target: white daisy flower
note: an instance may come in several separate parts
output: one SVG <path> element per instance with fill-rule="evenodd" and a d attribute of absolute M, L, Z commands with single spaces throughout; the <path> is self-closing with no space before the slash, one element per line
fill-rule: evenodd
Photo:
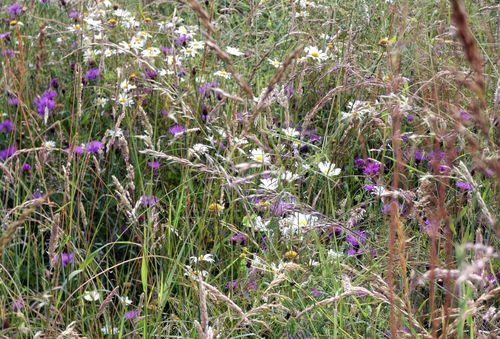
<path fill-rule="evenodd" d="M 320 162 L 319 164 L 318 162 L 318 167 L 321 173 L 326 176 L 330 177 L 334 176 L 338 176 L 340 174 L 341 170 L 340 168 L 336 168 L 334 163 L 328 162 Z"/>
<path fill-rule="evenodd" d="M 125 93 L 120 93 L 118 98 L 117 101 L 122 105 L 125 107 L 129 107 L 130 106 L 134 103 L 133 99 L 132 99 Z"/>
<path fill-rule="evenodd" d="M 227 47 L 226 50 L 227 53 L 234 56 L 241 56 L 245 54 L 238 49 L 239 48 L 231 47 Z"/>
<path fill-rule="evenodd" d="M 276 59 L 268 59 L 268 61 L 273 67 L 278 68 L 282 65 L 282 63 Z"/>
<path fill-rule="evenodd" d="M 295 129 L 291 127 L 286 128 L 282 129 L 283 133 L 287 136 L 291 138 L 295 138 L 299 136 L 300 136 L 300 132 L 299 132 Z"/>
<path fill-rule="evenodd" d="M 328 57 L 326 53 L 320 50 L 315 46 L 308 46 L 310 47 L 306 47 L 304 50 L 306 53 L 306 58 L 311 59 L 315 61 L 323 61 L 327 59 Z"/>
<path fill-rule="evenodd" d="M 95 101 L 95 103 L 96 105 L 101 107 L 105 107 L 107 103 L 109 100 L 108 98 L 102 97 L 98 97 Z"/>
<path fill-rule="evenodd" d="M 265 190 L 270 191 L 275 191 L 278 187 L 278 180 L 275 178 L 261 178 L 259 187 Z"/>
<path fill-rule="evenodd" d="M 250 156 L 252 160 L 263 165 L 268 164 L 270 164 L 271 159 L 269 155 L 262 150 L 260 149 L 253 149 L 252 151 L 251 149 L 251 154 Z"/>
<path fill-rule="evenodd" d="M 154 58 L 158 56 L 161 52 L 159 48 L 153 47 L 149 47 L 145 49 L 141 53 L 143 57 L 148 58 Z"/>
<path fill-rule="evenodd" d="M 92 291 L 88 291 L 84 292 L 83 298 L 87 301 L 92 302 L 98 301 L 99 300 L 101 296 L 99 292 L 100 291 L 94 290 Z"/>
<path fill-rule="evenodd" d="M 120 89 L 124 91 L 124 92 L 128 92 L 132 90 L 137 88 L 136 86 L 130 83 L 128 79 L 124 79 L 120 84 Z"/>
<path fill-rule="evenodd" d="M 193 49 L 196 50 L 200 50 L 204 48 L 205 47 L 205 43 L 202 41 L 200 41 L 194 40 L 190 42 L 188 46 Z"/>
<path fill-rule="evenodd" d="M 300 176 L 290 171 L 286 171 L 282 173 L 280 177 L 281 179 L 288 182 L 292 182 L 300 178 Z"/>
<path fill-rule="evenodd" d="M 128 306 L 132 304 L 132 300 L 130 299 L 126 296 L 118 296 L 119 301 L 123 304 Z"/>
<path fill-rule="evenodd" d="M 218 71 L 214 72 L 214 76 L 221 77 L 225 79 L 229 79 L 231 78 L 231 74 L 223 70 Z"/>
<path fill-rule="evenodd" d="M 190 262 L 195 264 L 201 262 L 215 263 L 215 260 L 212 254 L 203 254 L 197 257 L 193 256 L 190 257 Z"/>
<path fill-rule="evenodd" d="M 332 250 L 334 249 L 329 249 L 327 253 L 328 258 L 333 259 L 337 259 L 343 257 L 344 255 L 343 253 Z"/>

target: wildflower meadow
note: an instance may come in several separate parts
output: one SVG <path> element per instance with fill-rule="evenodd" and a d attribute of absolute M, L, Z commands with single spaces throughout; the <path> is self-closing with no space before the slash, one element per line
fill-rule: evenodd
<path fill-rule="evenodd" d="M 500 156 L 499 4 L 491 0 L 0 0 L 0 338 L 497 338 L 500 334 L 499 210 Z"/>

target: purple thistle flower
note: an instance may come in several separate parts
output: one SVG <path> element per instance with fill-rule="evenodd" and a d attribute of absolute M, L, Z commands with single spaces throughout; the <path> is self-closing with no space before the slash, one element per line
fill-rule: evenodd
<path fill-rule="evenodd" d="M 413 124 L 414 119 L 414 115 L 410 114 L 408 114 L 406 118 L 407 122 L 411 124 L 412 122 Z"/>
<path fill-rule="evenodd" d="M 376 162 L 372 161 L 369 161 L 363 171 L 363 174 L 371 176 L 376 175 L 379 173 L 380 169 L 380 164 Z"/>
<path fill-rule="evenodd" d="M 13 312 L 17 312 L 23 309 L 25 305 L 24 306 L 24 302 L 22 298 L 23 297 L 20 297 L 14 301 L 11 306 Z"/>
<path fill-rule="evenodd" d="M 7 58 L 13 58 L 15 55 L 14 51 L 11 49 L 4 49 L 6 50 L 2 51 L 2 55 Z"/>
<path fill-rule="evenodd" d="M 231 243 L 235 245 L 240 245 L 245 246 L 247 242 L 247 236 L 242 233 L 237 233 L 231 237 Z"/>
<path fill-rule="evenodd" d="M 155 71 L 151 69 L 146 69 L 144 72 L 144 76 L 147 80 L 148 79 L 154 80 L 158 75 L 159 74 Z"/>
<path fill-rule="evenodd" d="M 319 290 L 315 288 L 311 288 L 311 293 L 313 297 L 318 298 L 322 296 L 322 294 Z"/>
<path fill-rule="evenodd" d="M 17 150 L 16 146 L 10 146 L 5 149 L 0 151 L 0 160 L 4 161 L 11 157 L 15 154 Z"/>
<path fill-rule="evenodd" d="M 136 318 L 140 315 L 140 311 L 138 310 L 132 310 L 134 311 L 129 311 L 124 314 L 124 318 L 127 320 L 131 320 L 130 321 Z"/>
<path fill-rule="evenodd" d="M 6 32 L 4 33 L 0 33 L 0 40 L 4 40 L 9 41 L 11 37 L 11 32 Z"/>
<path fill-rule="evenodd" d="M 56 106 L 55 98 L 58 94 L 53 90 L 48 90 L 43 93 L 41 97 L 37 98 L 36 98 L 34 102 L 37 108 L 37 111 L 40 116 L 43 117 L 47 114 L 51 113 L 55 108 Z"/>
<path fill-rule="evenodd" d="M 181 135 L 185 132 L 185 128 L 183 126 L 177 125 L 175 125 L 169 128 L 169 132 L 175 137 L 179 135 Z"/>
<path fill-rule="evenodd" d="M 87 145 L 86 149 L 87 153 L 92 154 L 96 154 L 100 152 L 103 148 L 103 143 L 99 141 L 92 141 Z"/>
<path fill-rule="evenodd" d="M 36 190 L 32 193 L 32 198 L 35 199 L 39 199 L 43 197 L 43 193 L 39 190 L 38 189 Z"/>
<path fill-rule="evenodd" d="M 84 153 L 84 148 L 81 146 L 76 146 L 75 148 L 74 146 L 73 152 L 78 155 L 83 155 Z"/>
<path fill-rule="evenodd" d="M 22 13 L 22 7 L 20 4 L 16 3 L 14 4 L 13 4 L 6 9 L 7 15 L 8 13 L 11 18 L 15 18 L 18 16 Z"/>
<path fill-rule="evenodd" d="M 225 286 L 225 289 L 228 290 L 233 290 L 237 288 L 238 284 L 238 280 L 233 280 L 228 282 L 227 282 Z"/>
<path fill-rule="evenodd" d="M 471 183 L 465 182 L 457 182 L 456 185 L 456 187 L 463 191 L 469 191 L 473 190 L 473 185 Z"/>
<path fill-rule="evenodd" d="M 74 253 L 68 253 L 64 252 L 60 254 L 60 259 L 63 266 L 64 267 L 68 266 L 69 264 L 73 264 L 74 262 Z"/>
<path fill-rule="evenodd" d="M 175 38 L 175 43 L 178 45 L 185 46 L 190 39 L 191 38 L 187 35 L 181 34 L 176 40 Z"/>
<path fill-rule="evenodd" d="M 258 286 L 256 281 L 254 280 L 252 281 L 250 281 L 247 286 L 247 289 L 253 291 L 257 291 Z"/>
<path fill-rule="evenodd" d="M 309 141 L 312 142 L 312 143 L 321 141 L 321 136 L 318 135 L 314 133 L 312 133 L 309 137 Z"/>
<path fill-rule="evenodd" d="M 347 255 L 350 256 L 355 256 L 357 254 L 357 250 L 355 248 L 351 248 L 347 251 Z"/>
<path fill-rule="evenodd" d="M 88 70 L 85 75 L 85 79 L 90 80 L 94 80 L 98 78 L 99 78 L 101 71 L 99 68 L 93 68 Z"/>
<path fill-rule="evenodd" d="M 59 83 L 57 78 L 53 78 L 52 80 L 51 78 L 50 87 L 57 90 L 59 86 Z"/>
<path fill-rule="evenodd" d="M 78 20 L 80 16 L 80 13 L 79 12 L 75 10 L 71 10 L 68 14 L 68 17 L 74 20 Z"/>
<path fill-rule="evenodd" d="M 461 119 L 463 123 L 467 123 L 471 121 L 472 117 L 470 114 L 462 110 L 461 112 L 460 110 L 459 116 L 460 114 L 460 119 Z"/>
<path fill-rule="evenodd" d="M 20 102 L 18 98 L 17 97 L 13 95 L 9 95 L 8 100 L 7 98 L 7 103 L 9 106 L 13 106 L 17 107 L 18 106 Z"/>
<path fill-rule="evenodd" d="M 365 167 L 365 163 L 364 159 L 360 158 L 356 158 L 358 159 L 355 159 L 355 166 L 359 169 L 363 169 Z"/>
<path fill-rule="evenodd" d="M 164 47 L 160 47 L 160 50 L 164 55 L 173 54 L 174 50 L 175 49 L 171 47 L 167 47 L 163 46 Z"/>
<path fill-rule="evenodd" d="M 346 241 L 354 247 L 358 247 L 366 242 L 367 238 L 366 232 L 362 231 L 354 231 L 353 233 L 346 236 Z"/>
<path fill-rule="evenodd" d="M 32 167 L 30 164 L 26 163 L 25 162 L 22 166 L 21 171 L 26 173 L 27 172 L 29 173 L 31 171 Z"/>
<path fill-rule="evenodd" d="M 149 166 L 152 170 L 157 171 L 160 167 L 160 163 L 157 161 L 147 162 L 148 168 Z"/>
<path fill-rule="evenodd" d="M 12 132 L 14 128 L 14 125 L 11 120 L 8 119 L 1 123 L 0 124 L 0 133 L 7 133 L 5 134 Z"/>
<path fill-rule="evenodd" d="M 419 150 L 415 150 L 414 156 L 415 160 L 415 161 L 419 162 L 423 161 L 425 157 L 424 156 L 423 152 Z"/>
<path fill-rule="evenodd" d="M 154 196 L 149 196 L 143 195 L 140 199 L 141 204 L 145 207 L 152 207 L 158 203 L 159 201 L 160 200 L 156 197 Z"/>
<path fill-rule="evenodd" d="M 372 192 L 375 190 L 375 185 L 367 184 L 369 185 L 365 185 L 364 188 L 366 191 L 371 193 Z"/>

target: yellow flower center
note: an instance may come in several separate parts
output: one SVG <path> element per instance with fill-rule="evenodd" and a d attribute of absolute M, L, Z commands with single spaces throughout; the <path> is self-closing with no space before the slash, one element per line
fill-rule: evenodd
<path fill-rule="evenodd" d="M 313 51 L 311 54 L 311 56 L 315 58 L 319 58 L 320 55 L 318 51 Z"/>

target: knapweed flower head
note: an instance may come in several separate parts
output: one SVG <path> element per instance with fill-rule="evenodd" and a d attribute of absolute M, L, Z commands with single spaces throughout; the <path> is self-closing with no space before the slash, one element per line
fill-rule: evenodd
<path fill-rule="evenodd" d="M 21 171 L 24 173 L 29 173 L 31 171 L 32 167 L 30 164 L 26 163 L 24 163 L 21 168 Z"/>
<path fill-rule="evenodd" d="M 49 114 L 54 110 L 56 106 L 55 97 L 57 96 L 57 92 L 51 89 L 49 89 L 44 92 L 40 97 L 36 98 L 34 102 L 37 109 L 38 114 L 42 117 L 44 117 Z"/>
<path fill-rule="evenodd" d="M 99 78 L 101 73 L 101 70 L 98 68 L 92 68 L 94 69 L 89 69 L 85 74 L 85 79 L 90 80 L 95 80 Z"/>
<path fill-rule="evenodd" d="M 0 150 L 0 160 L 4 161 L 11 157 L 16 153 L 17 149 L 17 147 L 15 146 L 10 146 L 3 150 Z"/>
<path fill-rule="evenodd" d="M 182 135 L 186 130 L 183 126 L 177 125 L 175 125 L 169 128 L 169 133 L 173 135 L 175 137 Z"/>
<path fill-rule="evenodd" d="M 24 301 L 22 298 L 23 297 L 20 297 L 14 301 L 11 306 L 13 312 L 18 312 L 22 310 L 25 306 Z"/>
<path fill-rule="evenodd" d="M 7 100 L 7 104 L 10 106 L 14 106 L 15 107 L 19 106 L 20 101 L 19 100 L 15 95 L 9 95 Z"/>
<path fill-rule="evenodd" d="M 59 257 L 60 261 L 64 267 L 68 266 L 69 264 L 73 264 L 74 262 L 74 253 L 72 253 L 62 252 Z"/>
<path fill-rule="evenodd" d="M 474 187 L 473 186 L 471 183 L 462 181 L 460 181 L 456 183 L 456 187 L 462 191 L 472 191 Z"/>
<path fill-rule="evenodd" d="M 153 171 L 157 171 L 160 167 L 160 162 L 156 161 L 152 161 L 147 163 L 148 167 L 150 167 Z"/>
<path fill-rule="evenodd" d="M 231 243 L 234 245 L 241 245 L 243 246 L 247 244 L 247 238 L 245 234 L 241 233 L 235 233 L 231 238 Z"/>
<path fill-rule="evenodd" d="M 12 132 L 14 128 L 14 125 L 12 121 L 8 119 L 0 123 L 0 133 L 7 133 L 5 134 Z"/>
<path fill-rule="evenodd" d="M 6 11 L 8 15 L 12 18 L 15 18 L 22 14 L 23 7 L 19 4 L 17 3 L 15 3 L 7 7 Z"/>
<path fill-rule="evenodd" d="M 372 176 L 377 175 L 380 171 L 380 167 L 381 167 L 379 163 L 371 160 L 370 159 L 363 170 L 363 174 L 370 176 Z"/>
<path fill-rule="evenodd" d="M 86 149 L 87 153 L 92 154 L 97 154 L 102 150 L 104 146 L 102 142 L 95 140 L 96 141 L 92 141 L 87 144 Z"/>
<path fill-rule="evenodd" d="M 140 315 L 140 311 L 138 310 L 132 310 L 134 311 L 129 311 L 124 314 L 124 317 L 125 319 L 130 321 L 135 319 L 136 318 Z"/>
<path fill-rule="evenodd" d="M 151 196 L 143 195 L 140 199 L 141 204 L 145 207 L 152 207 L 156 205 L 159 201 L 159 199 L 155 196 Z"/>

